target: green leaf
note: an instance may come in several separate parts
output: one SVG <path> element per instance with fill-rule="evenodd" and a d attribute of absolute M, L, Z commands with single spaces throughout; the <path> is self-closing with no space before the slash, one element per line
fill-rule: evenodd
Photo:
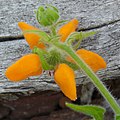
<path fill-rule="evenodd" d="M 120 114 L 118 114 L 115 116 L 115 120 L 120 120 Z"/>
<path fill-rule="evenodd" d="M 86 38 L 92 36 L 96 34 L 98 32 L 92 31 L 88 32 L 75 32 L 70 35 L 67 40 L 67 42 L 70 42 L 75 40 L 76 39 L 81 41 Z"/>
<path fill-rule="evenodd" d="M 88 115 L 92 117 L 96 120 L 104 120 L 104 117 L 105 109 L 99 106 L 91 105 L 82 105 L 84 106 L 80 105 L 82 106 L 78 105 L 75 105 L 70 103 L 66 103 L 66 106 L 70 108 L 75 111 L 80 112 L 84 114 Z"/>
<path fill-rule="evenodd" d="M 89 31 L 91 32 L 73 32 L 67 39 L 66 41 L 70 46 L 74 41 L 75 45 L 74 43 L 73 47 L 75 50 L 80 46 L 82 40 L 86 38 L 94 35 L 95 34 L 97 33 L 93 31 Z"/>
<path fill-rule="evenodd" d="M 80 32 L 82 36 L 82 39 L 84 39 L 94 35 L 98 32 L 95 31 L 92 31 L 88 32 Z"/>

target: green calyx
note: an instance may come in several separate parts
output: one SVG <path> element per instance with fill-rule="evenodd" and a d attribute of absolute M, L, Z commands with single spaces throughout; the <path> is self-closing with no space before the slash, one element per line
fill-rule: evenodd
<path fill-rule="evenodd" d="M 42 68 L 45 70 L 54 70 L 56 66 L 60 64 L 60 63 L 64 63 L 71 67 L 71 68 L 75 70 L 79 69 L 79 67 L 77 65 L 66 60 L 66 55 L 65 54 L 61 54 L 61 51 L 59 51 L 54 48 L 50 50 L 46 51 L 38 48 L 36 47 L 35 47 L 32 52 L 36 54 L 40 57 L 40 60 L 42 64 Z"/>
<path fill-rule="evenodd" d="M 43 26 L 50 26 L 54 24 L 58 21 L 59 17 L 59 14 L 57 8 L 56 8 L 53 6 L 47 5 L 45 9 L 43 6 L 41 6 L 39 7 L 36 13 L 37 15 L 37 19 L 39 23 Z"/>
<path fill-rule="evenodd" d="M 60 63 L 61 63 L 62 59 L 63 59 L 61 54 L 59 54 L 61 53 L 57 51 L 53 49 L 54 50 L 51 50 L 47 56 L 47 62 L 51 65 L 55 66 Z"/>

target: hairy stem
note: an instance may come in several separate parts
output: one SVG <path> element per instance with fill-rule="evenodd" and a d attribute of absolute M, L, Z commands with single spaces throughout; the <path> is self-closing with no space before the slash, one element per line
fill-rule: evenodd
<path fill-rule="evenodd" d="M 92 82 L 100 92 L 103 96 L 108 102 L 115 113 L 116 114 L 120 114 L 120 108 L 113 96 L 111 94 L 104 85 L 101 81 L 91 69 L 76 53 L 67 45 L 61 43 L 55 42 L 57 43 L 53 43 L 54 45 L 60 49 L 65 51 L 69 56 L 71 56 L 79 67 L 82 68 L 82 69 L 86 75 L 90 78 Z"/>

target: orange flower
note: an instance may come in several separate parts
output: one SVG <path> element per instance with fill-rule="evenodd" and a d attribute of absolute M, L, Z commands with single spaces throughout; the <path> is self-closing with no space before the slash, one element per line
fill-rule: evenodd
<path fill-rule="evenodd" d="M 21 58 L 16 62 L 9 67 L 8 68 L 5 73 L 7 78 L 11 80 L 12 81 L 17 82 L 25 79 L 31 76 L 36 76 L 41 74 L 42 72 L 42 68 L 39 56 L 35 54 L 29 54 L 27 55 L 26 55 Z M 62 91 L 68 98 L 72 100 L 76 100 L 77 96 L 76 93 L 76 89 L 75 76 L 74 72 L 68 65 L 64 64 L 60 64 L 56 70 L 54 75 L 55 81 L 58 85 Z"/>
<path fill-rule="evenodd" d="M 42 72 L 42 68 L 39 56 L 35 54 L 28 54 L 19 59 L 18 61 L 13 64 L 7 69 L 5 73 L 7 78 L 11 80 L 16 82 L 22 80 L 23 80 L 31 76 L 33 76 L 40 75 Z M 72 100 L 75 100 L 77 98 L 76 95 L 76 89 L 75 76 L 73 71 L 68 65 L 64 64 L 60 64 L 55 72 L 55 80 L 56 82 L 60 87 L 62 91 L 66 96 Z M 58 32 L 61 36 L 61 41 L 65 41 L 66 38 L 73 32 L 74 32 L 78 25 L 78 21 L 75 19 L 72 20 L 63 26 L 62 26 Z M 37 35 L 33 33 L 25 33 L 24 36 L 30 47 L 32 50 L 36 45 L 39 48 L 45 48 L 45 45 L 42 43 L 39 44 L 40 37 Z M 18 25 L 22 31 L 29 30 L 38 30 L 38 28 L 36 28 L 24 22 L 19 22 Z M 63 75 L 61 78 L 61 74 Z M 72 92 L 71 90 L 72 88 Z"/>
<path fill-rule="evenodd" d="M 76 28 L 77 28 L 79 23 L 77 19 L 72 19 L 71 21 L 61 27 L 58 31 L 58 33 L 61 37 L 61 41 L 64 42 L 65 42 L 65 41 L 69 35 L 73 32 L 75 32 Z"/>
<path fill-rule="evenodd" d="M 18 81 L 23 80 L 31 76 L 33 76 L 40 75 L 42 72 L 42 67 L 39 56 L 35 54 L 28 54 L 19 59 L 18 61 L 9 67 L 6 71 L 6 77 L 10 79 L 12 81 Z M 75 75 L 73 70 L 67 65 L 63 63 L 60 63 L 55 71 L 54 77 L 55 81 L 58 85 L 63 93 L 70 99 L 72 100 L 76 100 L 77 96 L 76 94 L 76 90 Z M 101 69 L 106 68 L 106 64 L 103 58 L 97 54 L 88 50 L 80 49 L 76 51 L 77 55 L 83 59 L 91 68 L 94 72 L 96 72 Z M 61 41 L 64 42 L 71 33 L 75 31 L 78 25 L 78 20 L 74 19 L 69 22 L 61 27 L 58 32 L 59 35 L 61 35 Z M 40 37 L 37 35 L 33 33 L 25 33 L 24 36 L 29 45 L 31 49 L 36 46 L 40 48 L 45 48 L 45 45 L 42 43 L 39 44 Z M 29 25 L 24 22 L 19 22 L 18 24 L 22 31 L 27 30 L 37 30 L 39 29 L 34 27 L 30 25 Z M 75 62 L 69 57 L 66 59 L 71 62 Z"/>
<path fill-rule="evenodd" d="M 61 41 L 64 42 L 69 35 L 73 32 L 75 32 L 75 31 L 78 26 L 78 20 L 76 19 L 72 19 L 71 21 L 61 27 L 58 31 L 58 33 L 61 37 Z M 43 43 L 39 43 L 40 38 L 39 35 L 32 33 L 25 33 L 24 36 L 26 40 L 30 47 L 30 49 L 33 49 L 35 46 L 39 48 L 45 49 L 45 45 Z M 18 24 L 19 28 L 23 31 L 28 30 L 39 30 L 39 29 L 28 24 L 24 22 L 19 22 Z"/>
<path fill-rule="evenodd" d="M 93 71 L 96 72 L 101 69 L 107 68 L 105 67 L 107 66 L 106 63 L 102 57 L 95 53 L 84 49 L 80 49 L 76 51 L 77 55 L 82 58 L 85 62 L 85 64 L 86 62 L 88 66 L 90 66 Z M 71 62 L 75 62 L 69 57 L 67 57 L 67 60 Z"/>
<path fill-rule="evenodd" d="M 31 49 L 33 49 L 36 45 L 36 47 L 44 49 L 45 47 L 46 46 L 42 43 L 39 43 L 40 38 L 37 34 L 31 33 L 25 33 L 24 36 Z M 18 25 L 22 31 L 29 30 L 38 30 L 38 28 L 36 28 L 24 22 L 19 22 Z"/>
<path fill-rule="evenodd" d="M 19 59 L 18 61 L 13 64 L 7 69 L 5 73 L 7 78 L 11 80 L 11 81 L 15 81 L 15 82 L 26 79 L 27 78 L 30 76 L 39 75 L 42 73 L 42 68 L 39 56 L 35 54 L 30 54 L 26 55 Z"/>
<path fill-rule="evenodd" d="M 75 76 L 74 72 L 68 65 L 64 64 L 59 64 L 59 65 L 55 72 L 54 77 L 55 81 L 58 85 L 63 93 L 69 98 L 72 100 L 76 100 L 77 97 L 76 92 L 76 87 Z"/>

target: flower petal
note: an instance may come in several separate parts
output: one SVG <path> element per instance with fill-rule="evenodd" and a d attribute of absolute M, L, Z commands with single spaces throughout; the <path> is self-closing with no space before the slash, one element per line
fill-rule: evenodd
<path fill-rule="evenodd" d="M 5 73 L 7 78 L 11 80 L 12 81 L 17 81 L 15 82 L 22 80 L 23 80 L 30 76 L 37 75 L 39 74 L 39 76 L 42 72 L 42 68 L 39 56 L 35 54 L 28 54 L 26 55 L 21 58 L 16 62 L 9 67 L 8 68 Z"/>
<path fill-rule="evenodd" d="M 55 81 L 58 85 L 63 93 L 69 98 L 72 100 L 76 100 L 77 97 L 76 92 L 76 87 L 75 76 L 74 72 L 68 65 L 64 64 L 59 64 L 59 65 L 55 72 L 54 77 Z"/>
<path fill-rule="evenodd" d="M 25 33 L 24 36 L 31 49 L 32 49 L 36 46 L 43 49 L 45 48 L 45 45 L 43 43 L 39 43 L 40 38 L 37 34 L 31 33 Z M 18 25 L 22 31 L 27 30 L 38 30 L 38 28 L 36 28 L 24 22 L 19 22 Z"/>
<path fill-rule="evenodd" d="M 102 57 L 95 53 L 84 49 L 80 49 L 75 52 L 89 65 L 94 72 L 96 72 L 101 69 L 105 69 L 107 65 L 106 64 L 106 63 Z"/>
<path fill-rule="evenodd" d="M 69 35 L 73 32 L 75 32 L 76 28 L 77 28 L 79 23 L 77 19 L 72 19 L 71 21 L 64 25 L 59 29 L 58 34 L 61 35 L 61 41 L 64 42 L 65 42 L 65 41 Z"/>
<path fill-rule="evenodd" d="M 80 49 L 75 52 L 78 54 L 79 58 L 80 57 L 86 62 L 88 66 L 90 66 L 93 71 L 96 72 L 101 69 L 105 69 L 107 67 L 106 63 L 103 58 L 96 53 L 94 53 L 94 52 L 83 49 Z M 75 62 L 69 57 L 67 57 L 67 60 L 71 62 Z"/>

